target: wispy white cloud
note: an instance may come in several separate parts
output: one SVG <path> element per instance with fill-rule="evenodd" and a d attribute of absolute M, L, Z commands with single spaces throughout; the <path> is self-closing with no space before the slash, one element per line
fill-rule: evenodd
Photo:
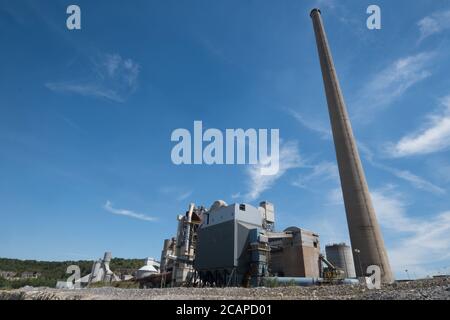
<path fill-rule="evenodd" d="M 191 197 L 194 192 L 194 190 L 187 190 L 187 188 L 185 188 L 177 186 L 164 186 L 160 188 L 159 187 L 159 192 L 166 196 L 168 196 L 173 199 L 177 201 L 183 201 Z"/>
<path fill-rule="evenodd" d="M 387 233 L 393 231 L 396 239 L 388 250 L 392 266 L 397 273 L 401 273 L 406 269 L 420 273 L 420 276 L 425 276 L 424 272 L 429 272 L 430 270 L 428 265 L 449 263 L 450 255 L 450 211 L 443 212 L 432 216 L 416 217 L 415 218 L 408 216 L 406 212 L 408 205 L 403 194 L 396 191 L 395 187 L 391 186 L 386 187 L 372 192 L 372 196 L 376 212 L 381 225 L 386 228 Z"/>
<path fill-rule="evenodd" d="M 414 174 L 407 170 L 401 170 L 394 168 L 386 166 L 378 165 L 385 170 L 390 172 L 397 177 L 411 183 L 415 188 L 441 195 L 446 194 L 446 190 Z"/>
<path fill-rule="evenodd" d="M 120 103 L 125 101 L 127 97 L 137 89 L 140 66 L 131 59 L 124 59 L 118 54 L 106 54 L 101 56 L 96 60 L 92 61 L 91 74 L 86 76 L 89 80 L 78 81 L 74 80 L 68 81 L 48 82 L 44 85 L 49 89 L 56 92 L 69 93 L 106 99 Z"/>
<path fill-rule="evenodd" d="M 359 121 L 370 122 L 376 112 L 385 108 L 401 97 L 409 88 L 421 81 L 431 76 L 431 72 L 428 68 L 435 54 L 432 52 L 423 52 L 418 54 L 401 58 L 395 61 L 382 70 L 371 79 L 366 84 L 359 93 L 356 100 L 353 104 L 355 105 L 355 116 Z"/>
<path fill-rule="evenodd" d="M 281 142 L 279 160 L 279 169 L 277 173 L 273 175 L 261 175 L 261 165 L 253 165 L 248 167 L 247 174 L 249 177 L 249 191 L 244 197 L 245 199 L 252 200 L 256 199 L 265 191 L 272 187 L 275 182 L 285 174 L 288 170 L 299 167 L 303 165 L 299 151 L 297 142 L 293 141 L 288 142 L 282 143 Z"/>
<path fill-rule="evenodd" d="M 106 54 L 101 61 L 104 71 L 101 67 L 99 71 L 104 78 L 105 75 L 111 79 L 114 79 L 120 83 L 127 87 L 132 91 L 136 89 L 138 76 L 140 71 L 140 66 L 135 62 L 131 59 L 127 59 L 123 58 L 118 54 Z"/>
<path fill-rule="evenodd" d="M 60 118 L 69 126 L 79 132 L 83 133 L 85 132 L 79 125 L 69 118 L 63 115 L 60 115 Z"/>
<path fill-rule="evenodd" d="M 381 163 L 376 160 L 374 154 L 370 148 L 366 145 L 364 143 L 358 142 L 358 146 L 364 156 L 369 162 L 373 167 L 386 171 L 398 178 L 403 180 L 411 184 L 415 188 L 422 190 L 440 195 L 446 194 L 446 190 L 419 176 L 407 170 L 395 168 Z"/>
<path fill-rule="evenodd" d="M 336 0 L 315 0 L 314 5 L 314 7 L 325 9 L 332 9 L 336 8 Z"/>
<path fill-rule="evenodd" d="M 182 193 L 177 197 L 177 201 L 183 201 L 189 198 L 193 193 L 193 191 L 189 191 Z"/>
<path fill-rule="evenodd" d="M 317 233 L 320 235 L 320 245 L 322 249 L 328 244 L 339 243 L 346 242 L 344 243 L 350 244 L 348 227 L 346 219 L 344 204 L 336 202 L 332 205 L 327 203 L 319 209 L 301 218 L 301 226 Z M 297 219 L 293 220 L 293 224 L 298 224 L 298 216 Z"/>
<path fill-rule="evenodd" d="M 450 96 L 448 96 L 442 100 L 442 111 L 428 115 L 426 118 L 425 125 L 419 130 L 403 137 L 397 143 L 389 145 L 387 149 L 389 154 L 393 157 L 403 157 L 415 155 L 421 155 L 428 154 L 448 149 L 450 146 Z"/>
<path fill-rule="evenodd" d="M 111 202 L 109 200 L 104 204 L 103 208 L 107 211 L 113 214 L 125 216 L 137 219 L 147 221 L 155 221 L 158 219 L 144 214 L 134 212 L 130 210 L 124 209 L 118 209 L 113 207 Z"/>
<path fill-rule="evenodd" d="M 178 188 L 173 186 L 163 186 L 161 187 L 160 187 L 158 191 L 163 194 L 172 194 L 176 192 L 179 192 Z"/>
<path fill-rule="evenodd" d="M 437 179 L 443 183 L 448 184 L 450 183 L 450 158 L 448 157 L 442 156 L 444 157 L 438 157 L 431 159 L 427 161 L 427 166 L 430 170 L 432 168 L 431 173 L 435 179 Z"/>
<path fill-rule="evenodd" d="M 99 86 L 95 84 L 83 84 L 61 83 L 56 83 L 50 82 L 45 84 L 46 87 L 51 90 L 57 92 L 78 94 L 84 96 L 90 96 L 94 97 L 105 98 L 117 102 L 124 102 L 123 98 L 120 96 L 113 90 Z"/>
<path fill-rule="evenodd" d="M 374 190 L 371 193 L 372 200 L 379 220 L 387 229 L 403 232 L 410 232 L 415 231 L 415 226 L 410 224 L 410 220 L 406 215 L 406 210 L 407 204 L 405 198 L 401 193 L 397 191 L 395 185 L 387 185 L 382 188 Z"/>
<path fill-rule="evenodd" d="M 321 137 L 323 139 L 329 140 L 332 137 L 331 130 L 328 128 L 323 124 L 310 118 L 306 119 L 303 115 L 296 111 L 291 109 L 286 109 L 287 112 L 301 125 L 311 131 L 318 133 Z"/>
<path fill-rule="evenodd" d="M 344 205 L 344 203 L 342 191 L 341 187 L 337 187 L 332 189 L 327 192 L 325 198 L 327 200 L 323 203 L 326 205 L 330 205 L 334 206 L 339 205 Z"/>
<path fill-rule="evenodd" d="M 323 205 L 330 206 L 343 205 L 343 200 L 338 167 L 336 163 L 327 161 L 323 161 L 313 165 L 305 163 L 302 167 L 307 170 L 310 169 L 309 173 L 298 176 L 292 183 L 293 186 L 305 189 L 313 190 L 317 190 L 324 195 L 323 200 L 324 198 Z M 329 191 L 325 191 L 328 187 Z"/>
<path fill-rule="evenodd" d="M 294 186 L 302 188 L 307 188 L 308 184 L 312 182 L 327 182 L 331 181 L 339 183 L 339 174 L 337 165 L 335 163 L 324 161 L 312 166 L 306 166 L 312 168 L 311 172 L 305 175 L 298 176 L 298 179 L 293 182 Z"/>
<path fill-rule="evenodd" d="M 104 59 L 103 63 L 107 73 L 110 77 L 114 77 L 122 64 L 122 59 L 120 55 L 116 54 L 107 54 Z"/>
<path fill-rule="evenodd" d="M 448 29 L 450 29 L 450 10 L 442 11 L 436 12 L 432 14 L 421 19 L 417 24 L 419 28 L 420 32 L 420 36 L 419 41 L 420 42 L 432 35 L 439 33 Z"/>
<path fill-rule="evenodd" d="M 242 194 L 239 192 L 232 194 L 231 197 L 233 199 L 238 199 L 242 197 Z"/>
<path fill-rule="evenodd" d="M 233 62 L 227 54 L 225 48 L 220 46 L 218 41 L 214 41 L 213 38 L 208 37 L 205 35 L 200 35 L 196 38 L 199 43 L 209 54 L 223 63 L 232 64 Z"/>
<path fill-rule="evenodd" d="M 342 203 L 342 198 L 340 184 L 339 172 L 336 163 L 327 161 L 324 161 L 314 165 L 309 164 L 305 162 L 302 166 L 306 169 L 311 169 L 310 173 L 303 175 L 299 175 L 297 179 L 292 182 L 292 185 L 301 188 L 310 188 L 311 186 L 326 183 L 332 183 L 337 186 L 327 195 L 327 203 L 329 204 Z M 384 164 L 375 159 L 375 156 L 372 150 L 364 143 L 358 142 L 358 147 L 365 159 L 374 167 L 390 173 L 397 178 L 407 182 L 413 187 L 417 189 L 440 195 L 446 194 L 446 190 L 419 176 L 407 170 L 395 168 Z"/>

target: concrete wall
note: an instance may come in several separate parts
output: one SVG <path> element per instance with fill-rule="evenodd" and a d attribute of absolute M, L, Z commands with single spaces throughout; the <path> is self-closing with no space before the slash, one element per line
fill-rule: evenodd
<path fill-rule="evenodd" d="M 296 227 L 292 227 L 285 230 L 293 233 L 293 238 L 287 238 L 277 242 L 281 244 L 278 249 L 273 250 L 270 255 L 269 269 L 273 274 L 281 276 L 298 277 L 313 277 L 318 278 L 320 275 L 319 262 L 320 248 L 319 237 L 310 231 L 302 230 Z"/>

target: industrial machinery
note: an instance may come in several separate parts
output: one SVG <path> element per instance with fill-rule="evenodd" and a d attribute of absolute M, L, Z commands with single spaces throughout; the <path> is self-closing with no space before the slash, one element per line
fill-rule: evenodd
<path fill-rule="evenodd" d="M 343 270 L 336 267 L 330 262 L 321 254 L 319 257 L 321 262 L 323 262 L 327 267 L 323 269 L 322 273 L 323 281 L 324 282 L 329 283 L 333 283 L 343 281 L 346 277 L 345 278 L 345 273 Z"/>
<path fill-rule="evenodd" d="M 161 278 L 161 285 L 165 286 L 169 284 L 173 286 L 180 286 L 187 285 L 192 279 L 194 275 L 193 263 L 196 254 L 197 242 L 197 231 L 202 221 L 202 216 L 206 210 L 202 207 L 197 207 L 192 203 L 186 213 L 177 217 L 178 225 L 176 237 L 164 240 L 164 245 L 161 257 L 161 273 L 165 275 Z M 170 278 L 166 277 L 170 274 Z"/>

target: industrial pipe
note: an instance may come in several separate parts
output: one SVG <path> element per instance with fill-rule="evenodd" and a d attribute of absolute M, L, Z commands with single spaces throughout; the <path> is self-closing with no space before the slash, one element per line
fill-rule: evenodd
<path fill-rule="evenodd" d="M 294 284 L 298 286 L 309 286 L 314 285 L 320 283 L 321 279 L 320 278 L 304 277 L 266 277 L 265 276 L 264 281 L 274 281 L 279 284 Z"/>
<path fill-rule="evenodd" d="M 189 207 L 189 210 L 187 216 L 187 222 L 185 226 L 186 228 L 184 243 L 185 243 L 185 255 L 188 256 L 189 254 L 189 243 L 191 224 L 192 220 L 192 216 L 195 206 L 194 202 L 193 204 L 192 202 Z"/>
<path fill-rule="evenodd" d="M 307 286 L 318 285 L 324 282 L 323 278 L 301 277 L 265 277 L 264 280 L 267 281 L 273 281 L 279 284 L 285 285 L 288 284 L 293 284 L 297 286 Z M 355 285 L 360 283 L 358 279 L 351 278 L 347 278 L 339 281 L 339 284 L 348 285 Z"/>

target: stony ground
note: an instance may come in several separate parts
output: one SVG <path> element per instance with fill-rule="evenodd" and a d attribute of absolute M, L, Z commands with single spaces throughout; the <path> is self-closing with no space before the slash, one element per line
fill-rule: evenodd
<path fill-rule="evenodd" d="M 107 287 L 76 290 L 61 290 L 49 288 L 33 288 L 29 287 L 8 291 L 0 291 L 0 299 L 61 300 L 203 300 L 207 299 L 220 300 L 247 299 L 274 299 L 299 300 L 340 299 L 345 300 L 349 299 L 378 300 L 416 300 L 431 299 L 450 300 L 450 278 L 423 280 L 404 282 L 400 282 L 385 286 L 380 290 L 369 290 L 363 286 L 357 285 L 327 285 L 308 287 L 287 287 L 267 288 L 263 287 L 250 289 L 244 288 L 177 288 L 155 289 L 123 289 Z"/>

